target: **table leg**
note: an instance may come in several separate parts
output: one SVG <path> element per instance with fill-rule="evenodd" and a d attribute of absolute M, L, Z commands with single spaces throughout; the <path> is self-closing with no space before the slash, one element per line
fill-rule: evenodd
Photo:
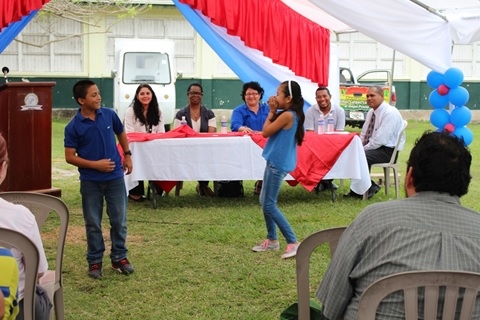
<path fill-rule="evenodd" d="M 183 187 L 183 181 L 178 181 L 175 188 L 175 196 L 179 196 L 180 195 L 180 191 Z"/>

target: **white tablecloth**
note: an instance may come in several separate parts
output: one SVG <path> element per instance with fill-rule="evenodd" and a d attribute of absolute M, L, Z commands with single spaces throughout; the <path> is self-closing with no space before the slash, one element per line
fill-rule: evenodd
<path fill-rule="evenodd" d="M 266 161 L 262 157 L 262 148 L 255 143 L 249 136 L 233 136 L 228 137 L 177 138 L 165 139 L 159 139 L 143 142 L 130 142 L 130 148 L 132 152 L 133 172 L 125 177 L 127 189 L 133 188 L 139 180 L 197 181 L 202 180 L 210 181 L 215 180 L 262 180 Z M 370 185 L 370 177 L 364 151 L 360 140 L 357 135 L 340 156 L 335 164 L 325 177 L 325 179 L 352 179 L 350 188 L 357 193 L 362 194 L 367 191 Z M 293 178 L 287 175 L 286 180 Z"/>

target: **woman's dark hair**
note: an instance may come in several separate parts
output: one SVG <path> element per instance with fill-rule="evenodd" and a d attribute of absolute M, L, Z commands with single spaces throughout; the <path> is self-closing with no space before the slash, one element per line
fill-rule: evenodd
<path fill-rule="evenodd" d="M 189 93 L 192 86 L 196 86 L 200 88 L 200 89 L 203 94 L 203 88 L 201 84 L 197 83 L 193 83 L 189 85 L 187 89 L 187 94 Z"/>
<path fill-rule="evenodd" d="M 304 136 L 304 125 L 305 115 L 303 110 L 304 104 L 304 100 L 301 93 L 301 89 L 298 83 L 294 81 L 285 81 L 281 83 L 282 89 L 286 97 L 291 96 L 292 98 L 292 104 L 290 109 L 296 113 L 298 119 L 298 123 L 296 131 L 295 136 L 296 141 L 299 146 L 302 144 Z M 284 110 L 273 117 L 272 120 L 273 121 L 281 114 L 288 110 Z"/>
<path fill-rule="evenodd" d="M 246 92 L 248 89 L 252 89 L 256 91 L 260 94 L 260 100 L 263 98 L 264 90 L 260 85 L 258 82 L 250 81 L 252 82 L 248 82 L 243 85 L 241 96 L 243 101 L 245 102 L 245 96 Z"/>
<path fill-rule="evenodd" d="M 155 93 L 149 84 L 140 84 L 137 88 L 133 102 L 133 109 L 135 116 L 135 118 L 139 120 L 143 125 L 155 126 L 159 124 L 160 114 L 158 101 Z M 152 95 L 152 99 L 148 107 L 146 117 L 144 116 L 142 103 L 138 100 L 137 96 L 142 88 L 146 88 L 150 91 Z"/>
<path fill-rule="evenodd" d="M 446 132 L 437 132 L 427 131 L 416 142 L 410 154 L 407 164 L 407 171 L 411 166 L 413 169 L 412 174 L 413 182 L 416 192 L 427 191 L 432 191 L 444 193 L 460 197 L 464 195 L 468 192 L 468 187 L 471 180 L 470 168 L 472 157 L 469 151 L 462 140 Z"/>

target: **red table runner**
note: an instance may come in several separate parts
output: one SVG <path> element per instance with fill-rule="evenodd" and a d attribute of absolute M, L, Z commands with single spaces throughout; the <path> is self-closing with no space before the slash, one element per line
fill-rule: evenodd
<path fill-rule="evenodd" d="M 141 133 L 135 132 L 127 133 L 127 137 L 129 142 L 136 142 L 149 141 L 157 139 L 176 138 L 199 137 L 220 137 L 241 136 L 245 135 L 244 133 L 234 132 L 224 133 L 226 134 L 218 133 L 199 133 L 195 131 L 187 125 L 183 125 L 165 133 Z"/>
<path fill-rule="evenodd" d="M 289 173 L 296 180 L 292 181 L 287 181 L 290 185 L 294 186 L 299 183 L 307 190 L 311 192 L 315 187 L 323 178 L 333 166 L 345 148 L 350 144 L 356 133 L 344 134 L 325 134 L 319 135 L 314 132 L 306 132 L 302 145 L 297 148 L 297 164 L 295 170 Z M 268 140 L 260 134 L 256 134 L 251 137 L 259 146 L 263 148 Z"/>

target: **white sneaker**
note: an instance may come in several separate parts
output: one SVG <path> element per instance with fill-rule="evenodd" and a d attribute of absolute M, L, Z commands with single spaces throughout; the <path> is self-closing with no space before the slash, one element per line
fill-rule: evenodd
<path fill-rule="evenodd" d="M 285 253 L 281 256 L 282 259 L 286 259 L 288 258 L 295 257 L 297 252 L 298 246 L 300 245 L 300 241 L 298 244 L 289 244 L 287 245 Z"/>
<path fill-rule="evenodd" d="M 276 242 L 272 242 L 272 240 L 266 239 L 266 240 L 259 244 L 253 247 L 252 250 L 255 252 L 263 252 L 269 250 L 279 250 L 280 246 L 278 241 Z"/>

